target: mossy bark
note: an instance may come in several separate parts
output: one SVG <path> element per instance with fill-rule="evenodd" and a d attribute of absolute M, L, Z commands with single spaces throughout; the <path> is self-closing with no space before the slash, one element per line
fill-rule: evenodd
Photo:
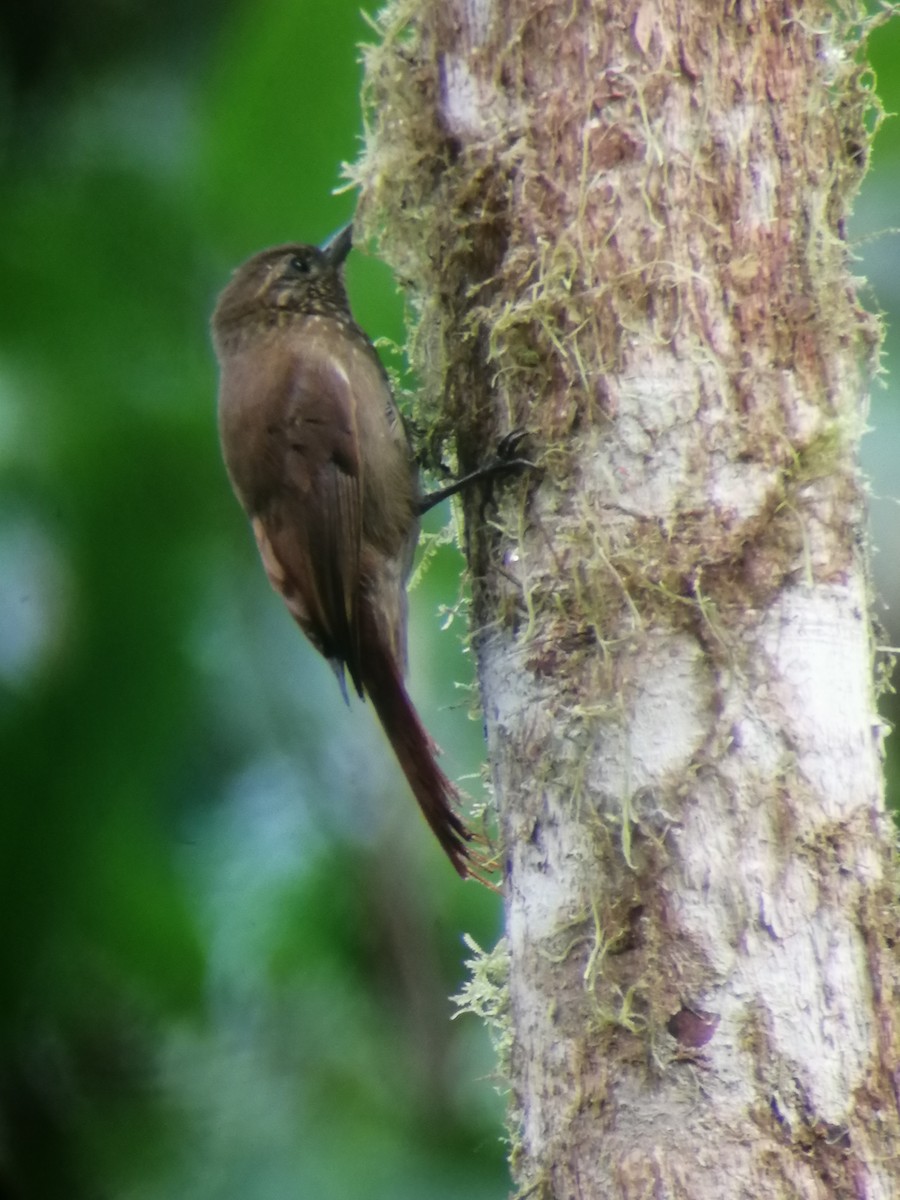
<path fill-rule="evenodd" d="M 473 631 L 499 815 L 505 879 L 508 1001 L 480 1006 L 512 1022 L 501 1038 L 510 1087 L 514 1174 L 522 1195 L 550 1197 L 890 1197 L 900 1190 L 900 1056 L 894 830 L 883 806 L 858 445 L 880 330 L 856 298 L 843 224 L 867 159 L 874 107 L 861 59 L 858 12 L 822 3 L 586 3 L 564 0 L 399 0 L 381 15 L 379 44 L 366 55 L 371 127 L 355 177 L 361 185 L 359 220 L 409 287 L 414 314 L 413 359 L 423 384 L 420 416 L 437 446 L 451 439 L 463 469 L 477 464 L 500 434 L 522 425 L 541 471 L 505 487 L 495 503 L 466 500 Z"/>

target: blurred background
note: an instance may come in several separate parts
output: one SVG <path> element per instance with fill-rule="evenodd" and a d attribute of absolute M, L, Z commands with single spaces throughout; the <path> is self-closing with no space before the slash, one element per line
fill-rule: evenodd
<path fill-rule="evenodd" d="M 367 707 L 345 711 L 329 669 L 307 646 L 268 587 L 220 463 L 214 424 L 215 369 L 207 337 L 208 313 L 232 266 L 260 247 L 286 240 L 320 241 L 352 215 L 353 196 L 331 194 L 360 143 L 358 44 L 371 36 L 357 0 L 155 0 L 13 0 L 0 16 L 0 864 L 0 1200 L 107 1198 L 203 1200 L 500 1197 L 508 1191 L 492 1053 L 476 1019 L 448 1020 L 465 977 L 463 930 L 488 947 L 501 930 L 498 898 L 458 881 L 419 817 Z M 445 545 L 412 597 L 412 691 L 445 753 L 444 767 L 478 795 L 483 748 L 458 621 L 460 559 Z M 868 306 L 888 312 L 887 366 L 900 360 L 894 313 L 900 312 L 900 192 L 900 123 L 884 126 L 852 227 Z M 900 604 L 898 549 L 899 381 L 876 386 L 866 448 L 886 642 L 900 641 L 888 604 Z M 359 320 L 373 335 L 402 340 L 402 304 L 381 264 L 354 254 L 348 280 Z M 874 35 L 870 51 L 886 109 L 900 109 L 900 21 Z"/>

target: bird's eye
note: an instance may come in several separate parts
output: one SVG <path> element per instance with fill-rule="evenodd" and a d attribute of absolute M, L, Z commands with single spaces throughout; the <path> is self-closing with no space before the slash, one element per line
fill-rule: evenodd
<path fill-rule="evenodd" d="M 299 274 L 308 274 L 311 268 L 311 263 L 307 257 L 298 254 L 292 256 L 289 261 L 289 266 L 291 270 Z"/>

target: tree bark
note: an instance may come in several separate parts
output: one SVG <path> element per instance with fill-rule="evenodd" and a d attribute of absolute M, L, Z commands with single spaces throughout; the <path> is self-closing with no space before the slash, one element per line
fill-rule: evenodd
<path fill-rule="evenodd" d="M 371 126 L 355 177 L 362 187 L 359 218 L 410 290 L 416 323 L 412 346 L 431 446 L 452 437 L 464 470 L 505 430 L 525 426 L 539 471 L 494 495 L 465 501 L 473 628 L 504 862 L 508 974 L 501 987 L 481 963 L 479 1007 L 496 1023 L 511 1097 L 512 1169 L 521 1195 L 547 1198 L 888 1197 L 900 1194 L 900 1095 L 895 834 L 883 804 L 858 444 L 880 329 L 857 301 L 843 225 L 866 164 L 873 102 L 861 64 L 859 13 L 822 3 L 535 0 L 398 0 L 381 15 L 380 43 L 366 52 Z"/>

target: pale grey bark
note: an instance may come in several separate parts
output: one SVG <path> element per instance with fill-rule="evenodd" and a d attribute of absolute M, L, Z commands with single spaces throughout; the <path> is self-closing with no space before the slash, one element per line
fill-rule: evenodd
<path fill-rule="evenodd" d="M 823 4 L 581 3 L 570 0 L 409 0 L 389 8 L 367 67 L 373 118 L 358 176 L 361 226 L 381 229 L 384 254 L 410 286 L 418 320 L 414 349 L 434 438 L 453 436 L 465 468 L 503 431 L 524 425 L 542 472 L 508 489 L 496 510 L 471 499 L 466 514 L 477 657 L 505 868 L 507 993 L 488 995 L 497 982 L 485 965 L 471 1002 L 499 1022 L 510 1089 L 514 1175 L 523 1195 L 561 1197 L 890 1197 L 900 1193 L 900 1070 L 894 832 L 883 803 L 858 444 L 879 328 L 857 301 L 842 225 L 867 157 L 866 92 L 849 14 Z"/>

